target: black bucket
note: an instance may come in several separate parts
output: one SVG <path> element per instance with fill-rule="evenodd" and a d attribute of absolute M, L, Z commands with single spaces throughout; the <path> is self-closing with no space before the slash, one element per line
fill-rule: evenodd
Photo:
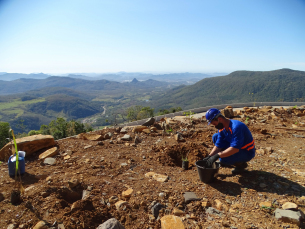
<path fill-rule="evenodd" d="M 220 167 L 220 163 L 216 162 L 213 164 L 213 168 L 206 168 L 206 160 L 200 160 L 195 163 L 197 167 L 197 172 L 198 170 L 199 177 L 202 182 L 207 183 L 213 182 L 217 175 Z"/>

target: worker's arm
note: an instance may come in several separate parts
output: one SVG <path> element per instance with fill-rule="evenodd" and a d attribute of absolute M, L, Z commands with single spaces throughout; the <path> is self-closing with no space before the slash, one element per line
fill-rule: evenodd
<path fill-rule="evenodd" d="M 216 147 L 218 146 L 214 146 L 214 147 L 210 153 L 209 156 L 212 156 L 216 154 L 221 152 L 222 150 L 223 149 Z"/>
<path fill-rule="evenodd" d="M 230 156 L 240 151 L 239 150 L 239 149 L 231 147 L 230 147 L 225 150 L 221 152 L 218 152 L 218 153 L 221 159 L 222 158 L 228 157 Z M 212 151 L 213 153 L 214 148 Z"/>

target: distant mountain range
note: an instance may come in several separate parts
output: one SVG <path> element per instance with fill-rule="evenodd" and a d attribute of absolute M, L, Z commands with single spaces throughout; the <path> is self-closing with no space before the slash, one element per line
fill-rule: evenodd
<path fill-rule="evenodd" d="M 162 81 L 151 79 L 143 80 L 145 76 L 131 78 L 128 82 L 117 82 L 119 77 L 110 74 L 114 81 L 104 79 L 96 80 L 87 80 L 76 76 L 75 78 L 69 77 L 50 76 L 45 74 L 35 74 L 36 79 L 30 78 L 20 78 L 10 81 L 0 80 L 0 121 L 9 122 L 12 128 L 18 132 L 25 132 L 39 129 L 42 124 L 47 124 L 58 117 L 63 117 L 69 120 L 74 119 L 91 119 L 90 123 L 96 126 L 104 126 L 108 121 L 115 123 L 117 118 L 123 121 L 123 114 L 128 107 L 136 105 L 149 106 L 157 112 L 161 109 L 167 109 L 180 106 L 185 110 L 198 107 L 221 104 L 249 102 L 286 101 L 305 101 L 305 72 L 288 69 L 282 69 L 271 71 L 236 71 L 224 76 L 204 78 L 201 74 L 190 73 L 172 74 L 165 74 Z M 187 81 L 190 76 L 203 78 L 193 85 L 181 84 L 182 80 Z M 166 77 L 173 80 L 177 78 L 181 82 L 165 82 Z M 128 73 L 119 73 L 123 75 L 136 76 Z M 0 78 L 8 76 L 5 72 Z"/>
<path fill-rule="evenodd" d="M 171 83 L 175 82 L 179 82 L 179 84 L 192 84 L 204 78 L 225 75 L 228 73 L 211 73 L 207 74 L 203 73 L 179 73 L 159 74 L 137 73 L 128 73 L 124 72 L 114 73 L 108 73 L 102 74 L 92 73 L 72 74 L 56 75 L 40 73 L 25 74 L 17 73 L 12 73 L 0 72 L 0 80 L 6 81 L 10 81 L 24 78 L 25 79 L 44 79 L 48 78 L 52 76 L 61 76 L 73 78 L 78 79 L 90 80 L 94 81 L 103 79 L 106 80 L 121 82 L 129 82 L 133 79 L 136 78 L 141 81 L 146 81 L 144 80 L 152 79 L 160 81 L 171 82 Z"/>
<path fill-rule="evenodd" d="M 134 87 L 142 88 L 163 87 L 169 87 L 170 83 L 153 80 L 150 79 L 145 81 L 128 82 L 122 83 L 114 81 L 104 80 L 98 80 L 94 81 L 74 78 L 68 77 L 63 77 L 53 76 L 44 79 L 40 79 L 22 78 L 16 80 L 10 81 L 4 81 L 0 80 L 0 95 L 6 95 L 26 92 L 31 90 L 35 90 L 47 87 L 61 87 L 68 88 L 89 93 L 96 91 L 103 90 L 116 90 L 120 91 L 122 89 L 131 89 Z"/>
<path fill-rule="evenodd" d="M 171 89 L 162 94 L 156 96 L 151 99 L 152 103 L 151 105 L 157 109 L 162 108 L 166 108 L 180 106 L 186 109 L 221 104 L 262 101 L 264 102 L 271 101 L 305 101 L 305 72 L 288 69 L 279 69 L 281 70 L 267 71 L 236 71 L 229 74 L 229 75 L 204 79 L 190 86 L 182 86 Z"/>
<path fill-rule="evenodd" d="M 104 110 L 103 106 L 107 106 L 109 113 L 114 108 L 131 106 L 135 104 L 148 101 L 152 94 L 162 92 L 174 86 L 174 84 L 148 79 L 150 80 L 140 81 L 135 78 L 130 82 L 126 82 L 122 83 L 114 81 L 104 80 L 96 80 L 96 81 L 65 77 L 52 76 L 44 79 L 38 79 L 22 78 L 11 81 L 6 81 L 0 80 L 0 121 L 9 122 L 12 128 L 18 132 L 26 132 L 39 129 L 42 124 L 47 124 L 58 117 L 63 117 L 69 120 L 74 119 L 80 119 L 95 115 L 101 117 Z"/>

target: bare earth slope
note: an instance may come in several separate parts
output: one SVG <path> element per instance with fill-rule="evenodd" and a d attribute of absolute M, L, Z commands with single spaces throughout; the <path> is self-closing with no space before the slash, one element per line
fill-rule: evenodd
<path fill-rule="evenodd" d="M 165 215 L 179 215 L 185 228 L 281 228 L 285 227 L 296 228 L 305 228 L 303 221 L 298 225 L 276 220 L 273 214 L 276 208 L 281 208 L 285 202 L 292 202 L 298 205 L 299 210 L 305 212 L 305 174 L 304 161 L 305 144 L 304 140 L 305 120 L 303 108 L 293 109 L 284 109 L 265 108 L 244 113 L 234 119 L 246 122 L 252 132 L 256 146 L 256 157 L 249 163 L 248 172 L 241 175 L 232 175 L 230 168 L 220 168 L 219 174 L 215 182 L 208 184 L 202 183 L 199 178 L 195 162 L 208 155 L 213 146 L 211 139 L 216 129 L 206 124 L 205 120 L 183 120 L 179 121 L 167 120 L 172 130 L 167 133 L 159 130 L 148 133 L 133 133 L 131 128 L 126 133 L 132 137 L 131 142 L 120 139 L 125 135 L 119 128 L 105 129 L 95 133 L 103 136 L 109 132 L 113 133 L 111 139 L 100 141 L 84 140 L 84 137 L 64 139 L 58 142 L 59 154 L 53 158 L 57 159 L 54 165 L 47 165 L 37 158 L 42 151 L 30 157 L 26 157 L 26 174 L 21 177 L 25 191 L 21 196 L 21 201 L 16 205 L 10 204 L 10 194 L 14 187 L 15 181 L 9 177 L 6 162 L 0 166 L 0 186 L 3 199 L 0 203 L 0 228 L 8 228 L 8 224 L 14 224 L 16 228 L 33 228 L 41 219 L 48 223 L 48 228 L 57 228 L 57 224 L 63 224 L 65 228 L 94 228 L 111 218 L 116 218 L 126 228 L 161 228 L 161 218 Z M 168 176 L 168 180 L 164 183 L 145 176 L 149 171 Z M 155 218 L 150 207 L 155 200 L 166 208 L 159 210 L 159 216 Z M 194 192 L 200 200 L 186 203 L 183 194 L 187 192 Z M 191 168 L 184 171 L 181 167 L 181 160 L 187 153 Z M 208 214 L 209 203 L 221 212 L 216 214 Z M 174 135 L 178 130 L 186 142 L 177 142 Z M 133 144 L 137 135 L 141 143 Z M 118 202 L 123 203 L 121 207 L 115 206 Z M 131 195 L 124 192 L 129 189 Z"/>

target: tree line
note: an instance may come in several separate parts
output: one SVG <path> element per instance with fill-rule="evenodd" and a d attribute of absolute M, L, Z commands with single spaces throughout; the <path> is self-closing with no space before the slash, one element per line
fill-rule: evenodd
<path fill-rule="evenodd" d="M 75 120 L 67 121 L 63 118 L 57 118 L 57 119 L 50 122 L 49 125 L 41 125 L 40 130 L 32 130 L 27 133 L 19 133 L 15 136 L 18 138 L 28 136 L 41 134 L 46 135 L 52 135 L 54 138 L 56 140 L 76 135 L 82 133 L 88 132 L 93 130 L 93 129 L 90 125 L 81 123 Z M 10 124 L 7 122 L 0 122 L 0 149 L 12 139 L 12 137 L 9 132 L 10 128 Z"/>
<path fill-rule="evenodd" d="M 41 134 L 44 135 L 52 135 L 54 138 L 56 140 L 64 138 L 86 132 L 93 131 L 92 125 L 82 123 L 74 120 L 68 121 L 63 118 L 57 118 L 56 120 L 52 120 L 48 125 L 41 125 L 40 130 L 31 130 L 27 133 L 17 133 L 16 136 L 17 138 L 35 135 Z M 123 121 L 129 121 L 129 122 L 147 118 L 152 117 L 156 115 L 162 115 L 182 111 L 182 107 L 175 107 L 167 109 L 161 109 L 155 113 L 153 108 L 147 106 L 143 106 L 137 105 L 128 108 L 119 113 L 114 115 L 115 120 L 109 121 L 107 118 L 105 121 L 107 125 L 112 124 L 116 124 Z M 0 122 L 0 149 L 12 139 L 9 132 L 11 128 L 9 122 Z M 26 129 L 22 121 L 18 125 L 19 129 L 24 130 Z"/>

